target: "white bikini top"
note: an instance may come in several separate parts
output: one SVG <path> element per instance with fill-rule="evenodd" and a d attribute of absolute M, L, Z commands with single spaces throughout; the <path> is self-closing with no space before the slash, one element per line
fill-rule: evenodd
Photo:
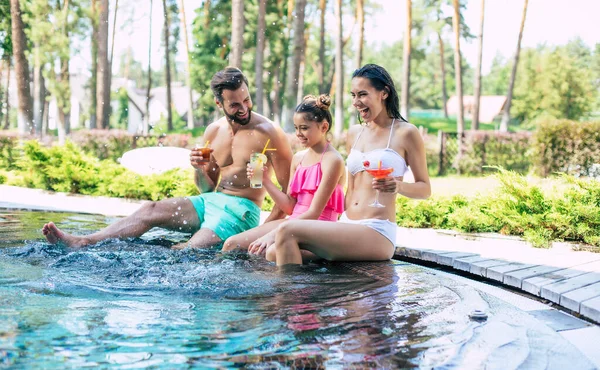
<path fill-rule="evenodd" d="M 380 160 L 383 168 L 393 167 L 392 177 L 399 177 L 404 175 L 408 168 L 405 159 L 393 149 L 390 146 L 395 120 L 395 118 L 390 127 L 390 133 L 386 148 L 374 149 L 364 153 L 354 148 L 364 130 L 364 125 L 355 141 L 347 158 L 347 167 L 353 176 L 354 175 L 366 169 L 364 168 L 376 168 L 379 164 Z"/>

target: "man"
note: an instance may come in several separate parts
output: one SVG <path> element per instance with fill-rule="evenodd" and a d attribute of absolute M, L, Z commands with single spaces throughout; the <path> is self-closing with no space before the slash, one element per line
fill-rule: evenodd
<path fill-rule="evenodd" d="M 248 88 L 248 81 L 239 69 L 228 67 L 212 76 L 211 85 L 216 104 L 223 112 L 225 116 L 206 127 L 204 138 L 213 150 L 209 159 L 204 158 L 199 151 L 192 151 L 190 161 L 195 170 L 195 183 L 202 194 L 186 198 L 175 198 L 146 203 L 137 211 L 102 230 L 87 236 L 70 235 L 60 230 L 51 222 L 43 226 L 42 232 L 50 243 L 62 243 L 73 248 L 96 243 L 104 239 L 138 237 L 155 226 L 194 234 L 188 242 L 174 246 L 174 248 L 192 247 L 197 248 L 209 247 L 222 242 L 231 236 L 257 226 L 260 218 L 260 208 L 266 194 L 266 190 L 250 188 L 246 173 L 251 152 L 261 152 L 268 141 L 270 150 L 265 152 L 268 159 L 267 167 L 274 169 L 278 183 L 287 190 L 292 152 L 286 137 L 282 130 L 265 117 L 252 112 L 252 103 Z M 285 215 L 275 206 L 267 221 L 281 218 Z"/>

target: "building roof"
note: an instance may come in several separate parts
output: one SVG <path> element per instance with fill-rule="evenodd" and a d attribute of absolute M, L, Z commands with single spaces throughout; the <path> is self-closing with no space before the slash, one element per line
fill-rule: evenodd
<path fill-rule="evenodd" d="M 481 96 L 480 100 L 479 121 L 485 123 L 489 123 L 493 121 L 495 117 L 501 113 L 504 107 L 506 100 L 506 96 Z M 473 114 L 475 100 L 474 96 L 466 95 L 463 98 L 463 105 L 465 117 L 472 117 L 472 112 Z M 456 96 L 452 96 L 447 102 L 447 106 L 448 114 L 455 115 L 458 113 L 458 99 Z"/>

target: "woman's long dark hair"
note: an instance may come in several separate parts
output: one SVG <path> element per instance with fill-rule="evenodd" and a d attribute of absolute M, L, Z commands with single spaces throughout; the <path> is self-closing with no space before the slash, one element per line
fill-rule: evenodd
<path fill-rule="evenodd" d="M 393 118 L 400 119 L 406 122 L 406 119 L 401 116 L 399 106 L 399 98 L 393 80 L 387 71 L 381 66 L 374 64 L 366 64 L 352 73 L 352 78 L 358 77 L 367 78 L 375 89 L 379 91 L 387 91 L 388 96 L 385 102 L 387 112 L 389 117 Z"/>

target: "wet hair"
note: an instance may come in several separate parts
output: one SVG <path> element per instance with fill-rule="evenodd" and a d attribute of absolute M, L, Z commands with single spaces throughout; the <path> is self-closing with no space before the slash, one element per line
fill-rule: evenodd
<path fill-rule="evenodd" d="M 386 109 L 389 117 L 399 119 L 405 121 L 407 120 L 400 115 L 399 102 L 399 97 L 392 78 L 384 68 L 375 64 L 366 64 L 352 73 L 352 78 L 355 78 L 359 77 L 368 79 L 374 88 L 379 91 L 385 91 L 389 94 L 385 101 Z"/>
<path fill-rule="evenodd" d="M 222 70 L 215 73 L 211 80 L 210 86 L 214 96 L 219 102 L 223 102 L 223 95 L 222 97 L 223 90 L 229 90 L 233 91 L 239 89 L 244 82 L 249 87 L 248 81 L 246 77 L 239 68 L 231 67 L 227 67 Z"/>
<path fill-rule="evenodd" d="M 301 114 L 305 114 L 305 118 L 310 121 L 317 122 L 328 121 L 328 133 L 331 129 L 332 125 L 332 116 L 329 108 L 331 104 L 331 99 L 329 95 L 325 94 L 318 95 L 320 96 L 309 95 L 305 96 L 302 101 L 295 109 L 295 113 Z"/>

